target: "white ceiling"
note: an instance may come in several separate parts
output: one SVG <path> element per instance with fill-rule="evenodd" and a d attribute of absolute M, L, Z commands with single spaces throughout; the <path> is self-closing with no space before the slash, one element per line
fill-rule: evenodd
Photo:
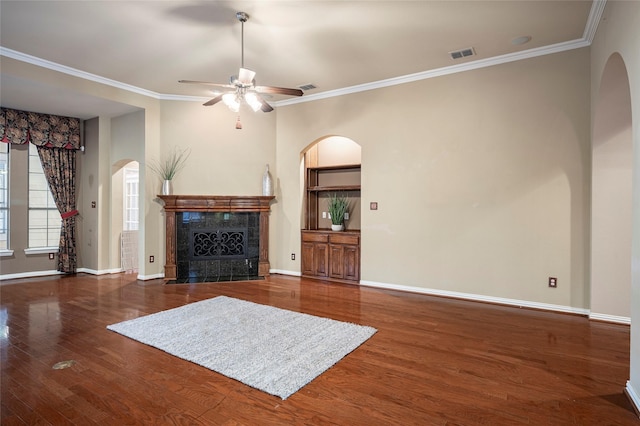
<path fill-rule="evenodd" d="M 363 85 L 418 73 L 419 78 L 434 72 L 459 69 L 588 45 L 598 19 L 589 16 L 604 2 L 570 0 L 532 1 L 305 1 L 54 1 L 2 1 L 0 5 L 0 59 L 10 57 L 82 76 L 164 99 L 195 97 L 206 99 L 213 96 L 209 88 L 178 83 L 179 79 L 202 80 L 224 83 L 240 68 L 241 26 L 235 15 L 240 9 L 251 16 L 245 27 L 245 66 L 257 72 L 257 84 L 292 88 L 311 83 L 318 88 L 307 92 L 303 98 L 312 98 Z M 1 71 L 0 102 L 7 107 L 88 118 L 98 115 L 116 115 L 132 108 L 127 106 L 69 91 Z M 456 61 L 451 59 L 448 52 L 472 47 L 478 55 Z M 510 40 L 520 36 L 531 36 L 531 42 L 514 46 Z"/>

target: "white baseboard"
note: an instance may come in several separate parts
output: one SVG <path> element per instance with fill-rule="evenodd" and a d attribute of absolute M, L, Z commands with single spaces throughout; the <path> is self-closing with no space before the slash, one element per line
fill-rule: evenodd
<path fill-rule="evenodd" d="M 576 314 L 587 316 L 589 315 L 589 309 L 578 308 L 567 306 L 520 300 L 466 293 L 449 291 L 392 284 L 361 280 L 360 283 L 362 285 L 379 288 L 431 295 L 448 297 L 473 301 L 478 301 L 482 302 L 544 310 Z"/>
<path fill-rule="evenodd" d="M 630 381 L 627 381 L 625 389 L 625 392 L 628 397 L 633 405 L 636 412 L 640 417 L 640 393 L 636 392 L 632 385 Z"/>
<path fill-rule="evenodd" d="M 631 323 L 631 317 L 616 316 L 607 314 L 603 314 L 595 313 L 591 312 L 589 315 L 589 319 L 599 321 L 617 323 L 621 324 L 630 325 Z"/>
<path fill-rule="evenodd" d="M 292 271 L 276 269 L 271 269 L 268 271 L 272 274 L 278 274 L 294 276 L 300 277 L 301 275 L 301 273 L 296 271 Z"/>
<path fill-rule="evenodd" d="M 96 270 L 88 268 L 79 268 L 78 267 L 77 272 L 82 273 L 86 273 L 94 275 L 114 274 L 123 272 L 123 269 L 119 268 L 110 269 L 104 270 Z"/>
<path fill-rule="evenodd" d="M 148 280 L 159 279 L 164 278 L 164 273 L 157 273 L 159 274 L 147 275 L 140 275 L 140 273 L 137 277 L 138 280 L 146 281 Z"/>
<path fill-rule="evenodd" d="M 11 274 L 0 275 L 0 281 L 10 280 L 14 279 L 29 278 L 46 276 L 55 275 L 62 275 L 62 273 L 56 270 L 50 270 L 46 271 L 35 271 L 19 273 Z"/>

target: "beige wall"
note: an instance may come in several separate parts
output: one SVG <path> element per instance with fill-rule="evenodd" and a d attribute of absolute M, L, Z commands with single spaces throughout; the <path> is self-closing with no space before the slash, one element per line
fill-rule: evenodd
<path fill-rule="evenodd" d="M 627 386 L 627 391 L 634 396 L 635 405 L 640 409 L 640 330 L 638 326 L 640 322 L 640 38 L 637 33 L 640 26 L 640 2 L 608 1 L 591 49 L 592 55 L 591 63 L 592 75 L 591 85 L 594 96 L 598 94 L 606 64 L 614 53 L 619 53 L 625 65 L 629 79 L 632 119 L 631 135 L 633 143 L 632 210 L 632 246 L 630 267 L 631 271 L 631 291 L 629 297 L 631 308 L 631 329 L 630 380 Z M 595 107 L 592 112 L 594 122 L 598 111 Z M 592 105 L 597 106 L 595 98 Z"/>
<path fill-rule="evenodd" d="M 588 307 L 585 283 L 587 267 L 589 165 L 589 52 L 582 49 L 378 90 L 285 107 L 278 110 L 278 176 L 282 183 L 282 210 L 279 214 L 278 235 L 291 247 L 299 247 L 299 233 L 288 230 L 300 228 L 297 218 L 300 201 L 297 175 L 300 150 L 319 137 L 331 133 L 351 138 L 362 147 L 362 205 L 377 201 L 380 209 L 362 211 L 362 280 L 378 283 L 453 291 L 582 308 Z M 558 289 L 547 287 L 548 276 L 558 277 Z M 287 265 L 286 253 L 281 253 L 277 263 Z"/>
<path fill-rule="evenodd" d="M 633 158 L 632 152 L 631 105 L 629 80 L 623 60 L 619 54 L 614 54 L 607 63 L 593 108 L 596 112 L 593 123 L 592 184 L 591 295 L 591 316 L 604 318 L 608 316 L 629 318 L 631 306 L 629 298 L 631 291 L 631 274 L 632 182 Z"/>

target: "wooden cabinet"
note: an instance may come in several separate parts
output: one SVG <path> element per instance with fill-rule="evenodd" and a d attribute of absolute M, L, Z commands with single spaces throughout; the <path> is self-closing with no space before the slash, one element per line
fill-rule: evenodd
<path fill-rule="evenodd" d="M 314 231 L 302 231 L 302 275 L 306 277 L 326 279 L 345 282 L 358 282 L 360 278 L 360 232 L 337 232 L 312 230 Z"/>
<path fill-rule="evenodd" d="M 303 276 L 311 276 L 324 278 L 328 276 L 328 261 L 329 257 L 328 242 L 328 235 L 320 233 L 303 233 L 302 244 L 302 256 L 301 260 L 302 266 L 302 272 Z"/>

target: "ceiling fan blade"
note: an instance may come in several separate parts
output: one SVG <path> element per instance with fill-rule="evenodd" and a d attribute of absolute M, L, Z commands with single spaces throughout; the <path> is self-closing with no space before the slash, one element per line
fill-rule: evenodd
<path fill-rule="evenodd" d="M 268 86 L 256 86 L 255 89 L 257 92 L 271 94 L 279 94 L 291 96 L 303 96 L 303 91 L 299 89 L 288 88 L 284 88 Z"/>
<path fill-rule="evenodd" d="M 225 84 L 221 84 L 203 81 L 183 80 L 179 80 L 179 83 L 194 84 L 204 85 L 209 86 L 234 89 L 236 87 L 233 85 Z"/>
<path fill-rule="evenodd" d="M 269 112 L 273 111 L 273 107 L 264 100 L 261 96 L 257 95 L 256 97 L 260 103 L 261 105 L 261 110 L 266 113 Z"/>
<path fill-rule="evenodd" d="M 238 77 L 238 81 L 244 85 L 248 85 L 252 84 L 253 81 L 256 73 L 255 72 L 245 68 L 240 68 Z"/>
<path fill-rule="evenodd" d="M 221 94 L 203 104 L 205 106 L 210 106 L 215 104 L 221 101 L 223 97 L 224 94 Z"/>

